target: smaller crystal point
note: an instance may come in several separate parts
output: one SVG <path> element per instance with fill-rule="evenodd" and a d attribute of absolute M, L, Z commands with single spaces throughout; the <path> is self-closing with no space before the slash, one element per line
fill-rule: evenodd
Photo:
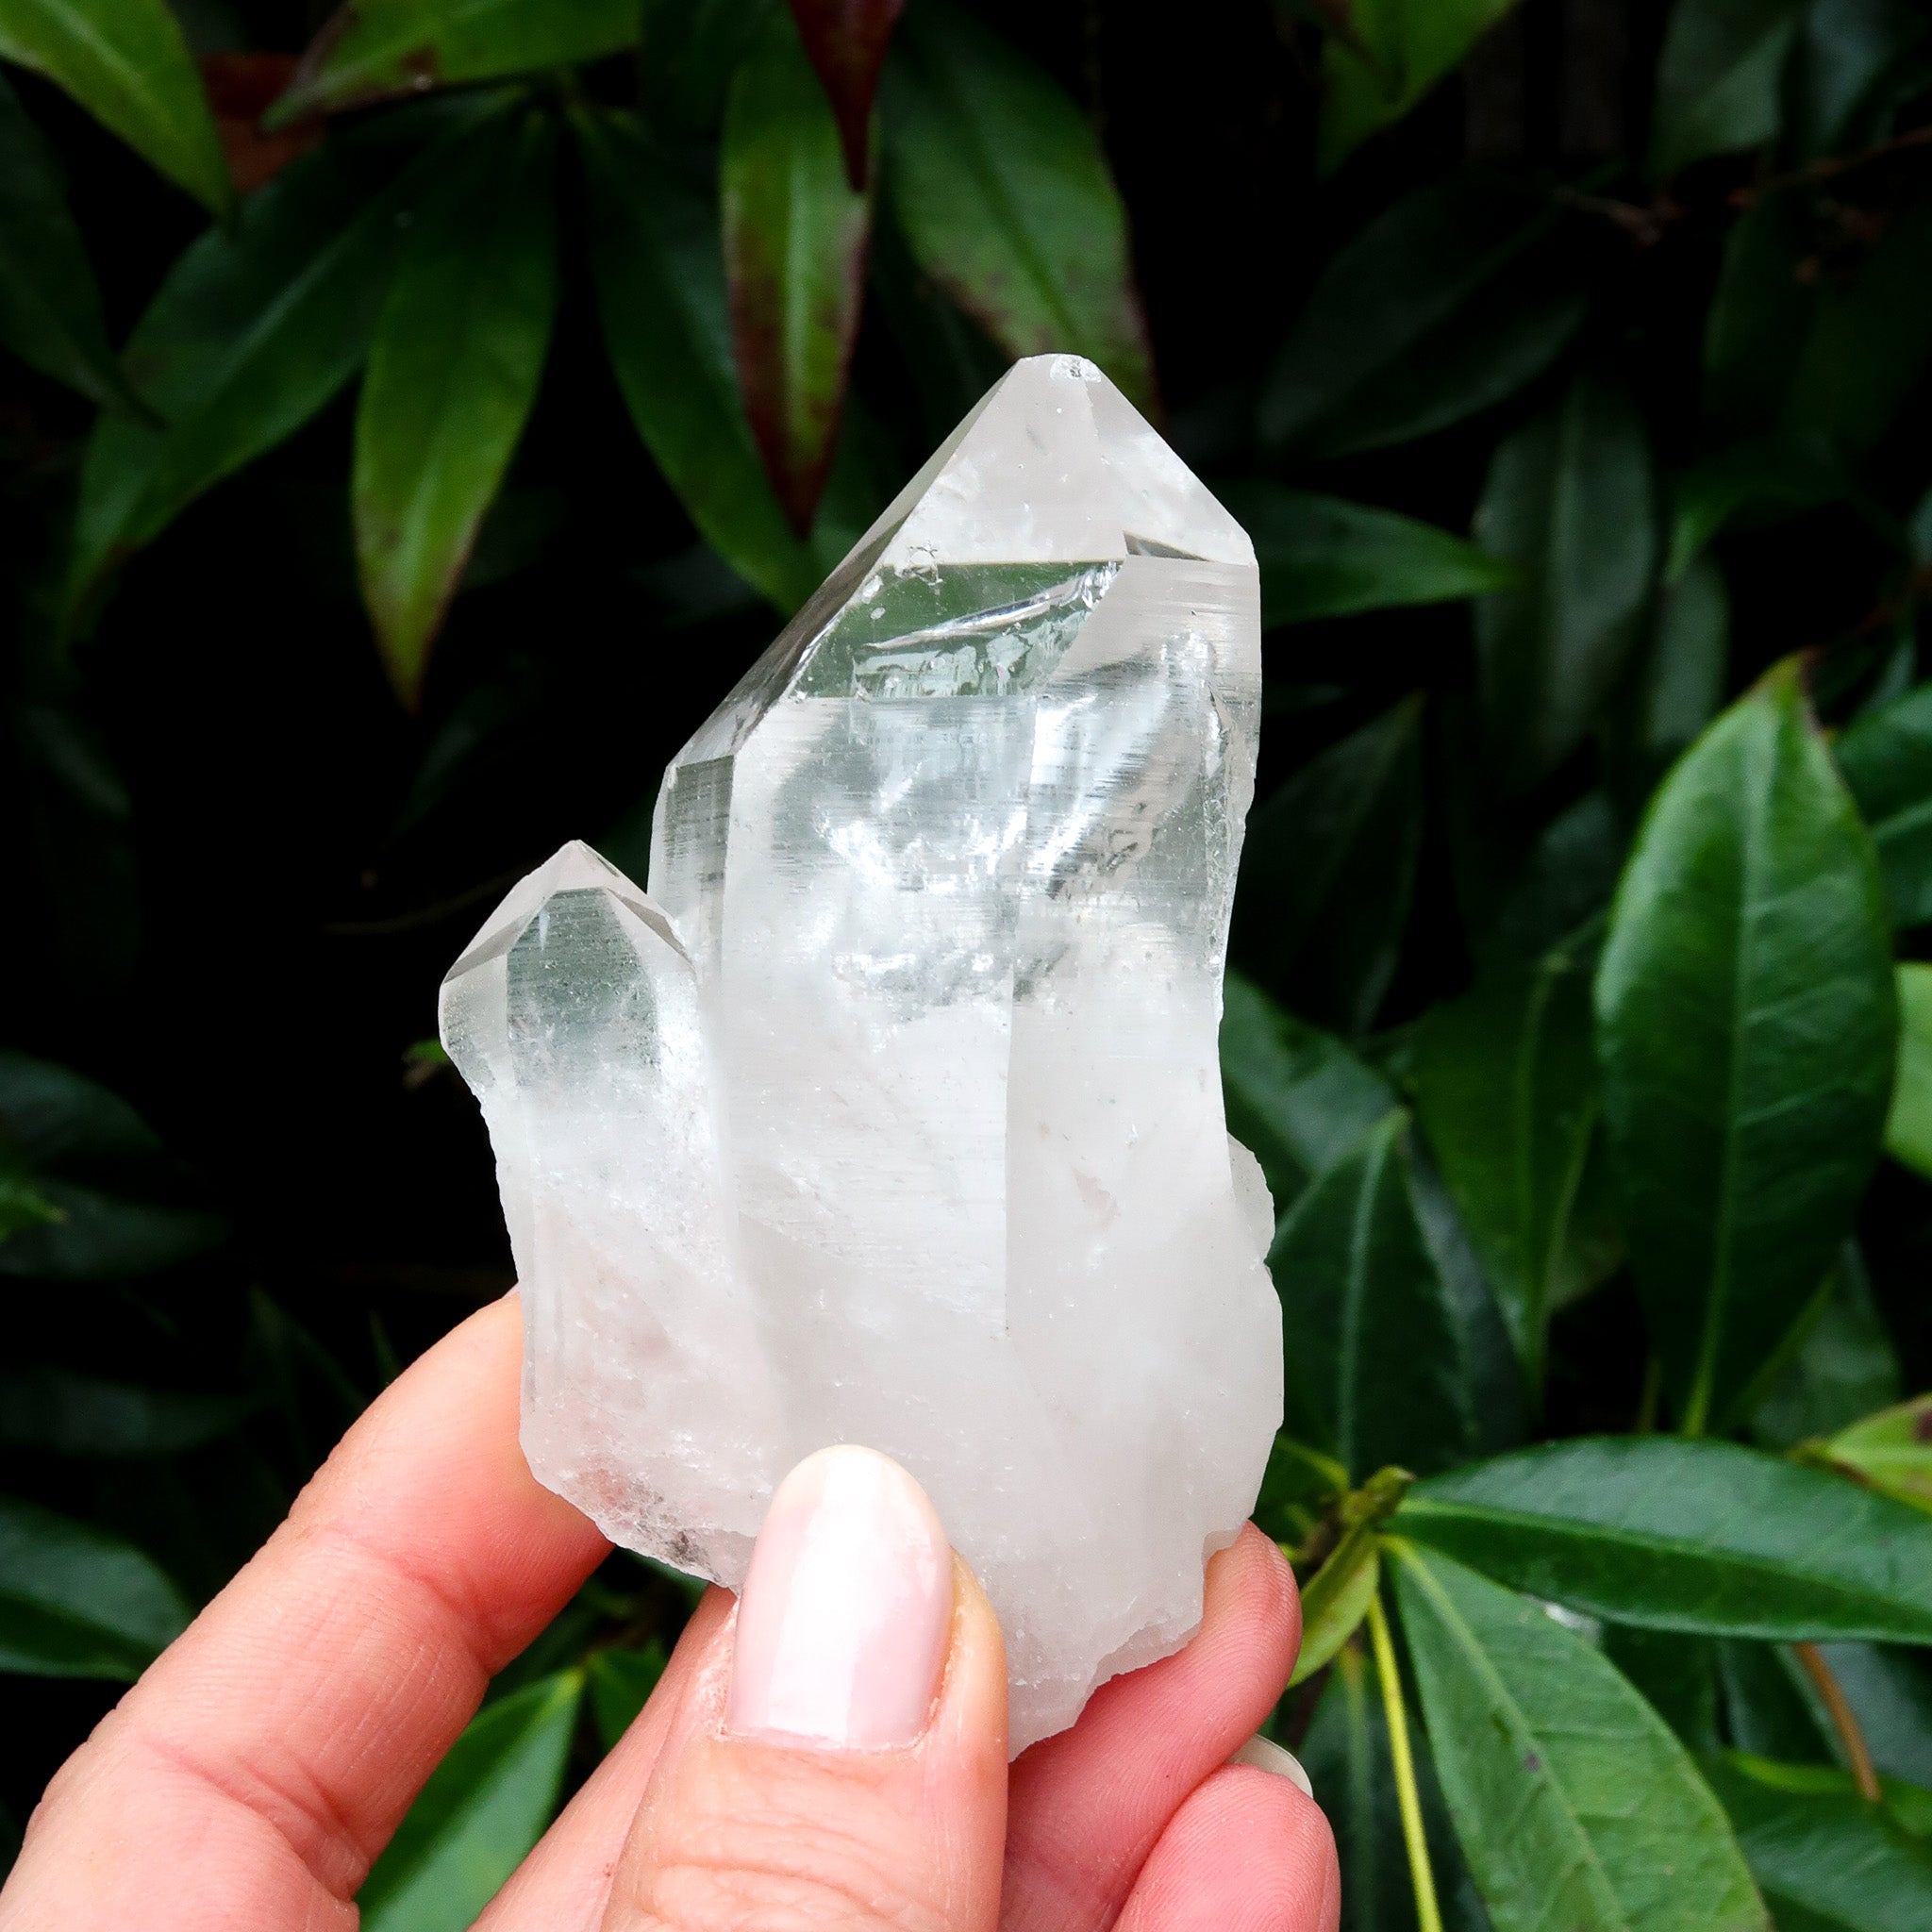
<path fill-rule="evenodd" d="M 443 1039 L 487 1113 L 525 1301 L 525 1442 L 537 1474 L 630 1546 L 737 1587 L 771 1490 L 808 1453 L 844 1441 L 883 1450 L 921 1481 L 999 1614 L 1008 1647 L 1013 1750 L 1071 1724 L 1098 1682 L 1174 1650 L 1200 1622 L 1204 1557 L 1233 1540 L 1253 1503 L 1281 1410 L 1280 1311 L 1263 1263 L 1273 1215 L 1257 1163 L 1226 1139 L 1216 1047 L 1228 914 L 1254 773 L 1260 694 L 1258 579 L 1246 535 L 1091 363 L 1058 355 L 1017 364 L 950 438 L 667 770 L 654 827 L 650 898 L 577 845 L 512 891 L 444 985 Z"/>

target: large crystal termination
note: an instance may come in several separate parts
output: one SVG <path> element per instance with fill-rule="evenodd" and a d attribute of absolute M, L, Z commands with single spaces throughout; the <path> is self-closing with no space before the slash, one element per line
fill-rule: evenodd
<path fill-rule="evenodd" d="M 523 1441 L 534 1471 L 623 1544 L 736 1588 L 773 1487 L 808 1452 L 843 1441 L 882 1449 L 918 1476 L 998 1611 L 1008 1647 L 1012 1749 L 1070 1724 L 1097 1683 L 1177 1649 L 1200 1622 L 1204 1557 L 1233 1540 L 1253 1503 L 1281 1407 L 1280 1312 L 1263 1263 L 1271 1213 L 1257 1167 L 1225 1134 L 1216 1042 L 1230 900 L 1253 780 L 1260 687 L 1257 572 L 1246 535 L 1092 364 L 1048 356 L 1014 367 L 944 444 L 668 769 L 657 808 L 648 897 L 582 845 L 570 846 L 508 895 L 443 985 L 441 1038 L 486 1111 L 525 1305 Z"/>

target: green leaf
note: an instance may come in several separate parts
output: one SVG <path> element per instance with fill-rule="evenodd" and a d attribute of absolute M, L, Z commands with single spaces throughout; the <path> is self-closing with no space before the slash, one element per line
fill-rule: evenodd
<path fill-rule="evenodd" d="M 1862 451 L 1882 439 L 1932 360 L 1932 198 L 1907 208 L 1887 225 L 1880 240 L 1845 287 L 1831 282 L 1820 291 L 1817 309 L 1784 400 L 1783 433 L 1799 443 Z"/>
<path fill-rule="evenodd" d="M 1620 887 L 1595 990 L 1607 1136 L 1628 1250 L 1677 1411 L 1689 1430 L 1724 1425 L 1807 1307 L 1851 1224 L 1877 1152 L 1892 1074 L 1898 1019 L 1876 858 L 1807 709 L 1795 662 L 1786 662 L 1732 707 L 1679 762 L 1653 800 Z"/>
<path fill-rule="evenodd" d="M 218 1217 L 152 1198 L 167 1192 L 170 1181 L 154 1135 L 125 1102 L 70 1069 L 0 1050 L 0 1175 L 8 1185 L 9 1207 L 0 1251 L 0 1276 L 77 1280 L 111 1279 L 158 1271 L 219 1242 L 226 1231 Z"/>
<path fill-rule="evenodd" d="M 1507 437 L 1495 453 L 1475 515 L 1474 533 L 1482 548 L 1517 565 L 1522 588 L 1493 593 L 1477 603 L 1475 617 L 1480 697 L 1485 722 L 1507 790 L 1524 790 L 1550 773 L 1582 741 L 1630 658 L 1655 563 L 1654 491 L 1645 426 L 1627 397 L 1587 377 L 1574 382 L 1561 405 Z"/>
<path fill-rule="evenodd" d="M 47 1367 L 0 1371 L 0 1443 L 50 1449 L 61 1455 L 94 1457 L 166 1456 L 216 1440 L 228 1433 L 258 1405 L 249 1397 L 190 1393 L 128 1385 Z"/>
<path fill-rule="evenodd" d="M 0 78 L 0 341 L 34 368 L 101 404 L 139 408 L 108 341 L 99 291 L 53 155 L 4 78 Z"/>
<path fill-rule="evenodd" d="M 1363 1622 L 1379 1584 L 1378 1524 L 1362 1524 L 1349 1530 L 1327 1558 L 1301 1589 L 1302 1640 L 1289 1687 L 1293 1689 L 1328 1664 Z"/>
<path fill-rule="evenodd" d="M 1840 769 L 1875 841 L 1894 926 L 1904 929 L 1932 922 L 1932 684 L 1926 684 L 1856 720 L 1834 745 Z"/>
<path fill-rule="evenodd" d="M 1932 1638 L 1932 1525 L 1903 1505 L 1821 1471 L 1725 1442 L 1651 1437 L 1582 1439 L 1537 1447 L 1430 1479 L 1411 1491 L 1394 1519 L 1396 1530 L 1520 1589 L 1617 1622 L 1646 1627 L 1790 1641 L 1849 1638 L 1921 1642 Z"/>
<path fill-rule="evenodd" d="M 596 59 L 637 44 L 640 35 L 640 0 L 350 0 L 322 28 L 305 55 L 289 88 L 264 120 L 271 130 L 315 112 L 331 112 L 383 97 Z"/>
<path fill-rule="evenodd" d="M 1771 193 L 1762 197 L 1737 221 L 1726 237 L 1719 280 L 1707 315 L 1704 338 L 1702 411 L 1707 427 L 1723 437 L 1742 437 L 1770 427 L 1778 419 L 1791 374 L 1816 313 L 1819 277 L 1804 266 L 1818 245 L 1809 226 L 1807 203 L 1790 193 Z"/>
<path fill-rule="evenodd" d="M 1836 1434 L 1822 1447 L 1824 1457 L 1880 1490 L 1922 1510 L 1932 1512 L 1932 1395 L 1922 1395 L 1868 1417 Z"/>
<path fill-rule="evenodd" d="M 1731 603 L 1723 571 L 1713 558 L 1699 558 L 1659 595 L 1638 693 L 1636 733 L 1639 751 L 1660 770 L 1675 759 L 1706 728 L 1723 706 L 1728 668 Z"/>
<path fill-rule="evenodd" d="M 1251 1517 L 1262 1532 L 1288 1547 L 1300 1544 L 1330 1505 L 1343 1499 L 1350 1490 L 1348 1472 L 1336 1460 L 1295 1441 L 1284 1432 L 1276 1433 Z"/>
<path fill-rule="evenodd" d="M 738 371 L 747 415 L 768 475 L 795 530 L 808 533 L 831 464 L 861 308 L 871 210 L 869 197 L 848 181 L 839 125 L 788 8 L 775 8 L 732 83 L 724 117 L 721 163 L 724 244 Z"/>
<path fill-rule="evenodd" d="M 1932 1789 L 1932 1676 L 1922 1653 L 1887 1646 L 1860 1643 L 1820 1644 L 1819 1651 L 1849 1702 L 1879 1772 Z"/>
<path fill-rule="evenodd" d="M 45 75 L 156 168 L 218 214 L 227 212 L 234 200 L 230 178 L 202 84 L 177 20 L 165 0 L 5 0 L 0 6 L 0 56 Z"/>
<path fill-rule="evenodd" d="M 1393 1088 L 1340 1040 L 1287 1012 L 1236 970 L 1225 974 L 1220 1045 L 1228 1131 L 1258 1158 L 1278 1215 L 1286 1211 L 1310 1181 L 1342 1156 L 1398 1104 Z"/>
<path fill-rule="evenodd" d="M 594 1652 L 588 1661 L 588 1679 L 592 1709 L 604 1751 L 612 1751 L 648 1701 L 669 1659 L 663 1642 L 653 1636 L 639 1649 L 604 1648 Z"/>
<path fill-rule="evenodd" d="M 558 248 L 552 193 L 556 134 L 548 119 L 535 113 L 491 123 L 444 152 L 402 242 L 394 277 L 377 321 L 356 420 L 352 507 L 360 585 L 391 683 L 408 709 L 420 704 L 428 654 L 536 398 L 558 297 Z"/>
<path fill-rule="evenodd" d="M 1216 492 L 1253 538 L 1261 573 L 1263 625 L 1270 627 L 1378 609 L 1457 600 L 1508 587 L 1517 580 L 1513 568 L 1450 533 L 1394 512 L 1260 480 L 1241 480 L 1218 486 Z"/>
<path fill-rule="evenodd" d="M 76 512 L 68 605 L 73 611 L 95 595 L 111 568 L 155 537 L 201 492 L 286 439 L 327 404 L 362 364 L 386 289 L 395 239 L 422 171 L 374 193 L 360 156 L 335 142 L 291 164 L 247 200 L 234 227 L 204 233 L 175 262 L 127 342 L 125 358 L 130 378 L 159 422 L 155 425 L 106 415 L 96 423 L 86 455 Z"/>
<path fill-rule="evenodd" d="M 591 193 L 592 264 L 607 343 L 622 391 L 640 434 L 702 535 L 732 568 L 783 610 L 802 605 L 870 519 L 848 522 L 838 504 L 829 502 L 810 546 L 796 538 L 764 475 L 741 403 L 733 360 L 716 211 L 681 181 L 635 116 L 585 111 L 575 122 Z"/>
<path fill-rule="evenodd" d="M 1386 1713 L 1372 1672 L 1358 1646 L 1348 1646 L 1340 1653 L 1296 1751 L 1336 1837 L 1341 1878 L 1341 1932 L 1419 1932 L 1389 1743 Z M 1413 1760 L 1429 1855 L 1444 1924 L 1450 1932 L 1491 1932 L 1464 1864 L 1426 1751 L 1419 1751 Z"/>
<path fill-rule="evenodd" d="M 1234 930 L 1237 956 L 1298 1011 L 1354 1034 L 1369 1026 L 1391 980 L 1412 894 L 1421 833 L 1423 700 L 1412 696 L 1313 759 L 1273 794 L 1250 821 Z"/>
<path fill-rule="evenodd" d="M 1669 551 L 1663 574 L 1666 584 L 1677 583 L 1718 533 L 1735 522 L 1765 525 L 1842 498 L 1848 489 L 1841 471 L 1822 454 L 1773 439 L 1758 439 L 1725 449 L 1693 464 L 1676 476 L 1671 485 L 1672 517 Z"/>
<path fill-rule="evenodd" d="M 0 1673 L 132 1680 L 186 1626 L 191 1611 L 171 1581 L 147 1556 L 120 1539 L 26 1502 L 0 1496 Z"/>
<path fill-rule="evenodd" d="M 463 1932 L 539 1840 L 555 1809 L 584 1686 L 583 1672 L 573 1669 L 536 1682 L 486 1707 L 465 1730 L 425 1785 L 358 1894 L 362 1932 Z"/>
<path fill-rule="evenodd" d="M 1899 1357 L 1874 1300 L 1864 1262 L 1856 1241 L 1847 1241 L 1833 1270 L 1816 1324 L 1791 1361 L 1750 1416 L 1750 1433 L 1758 1445 L 1784 1451 L 1808 1437 L 1827 1435 L 1897 1398 L 1901 1388 Z"/>
<path fill-rule="evenodd" d="M 1074 103 L 1041 71 L 948 0 L 921 0 L 905 20 L 887 62 L 882 101 L 887 166 L 882 175 L 897 224 L 921 269 L 1014 357 L 1059 349 L 1091 357 L 1140 406 L 1151 406 L 1156 387 L 1150 344 L 1131 271 L 1125 214 L 1096 134 Z"/>
<path fill-rule="evenodd" d="M 1332 1451 L 1356 1478 L 1389 1464 L 1424 1473 L 1449 1466 L 1469 1453 L 1474 1428 L 1463 1348 L 1442 1275 L 1418 1221 L 1409 1167 L 1406 1115 L 1393 1113 L 1310 1185 L 1278 1227 L 1268 1263 L 1282 1299 L 1291 1423 L 1304 1438 Z"/>
<path fill-rule="evenodd" d="M 1519 1362 L 1531 1391 L 1541 1391 L 1547 1317 L 1570 1295 L 1565 1274 L 1575 1271 L 1567 1236 L 1598 1112 L 1590 1001 L 1591 958 L 1558 950 L 1529 968 L 1503 969 L 1482 975 L 1468 994 L 1431 1008 L 1419 1032 L 1411 1076 L 1417 1114 L 1509 1330 Z"/>
<path fill-rule="evenodd" d="M 1356 45 L 1338 34 L 1329 35 L 1324 52 L 1324 94 L 1317 146 L 1321 172 L 1332 172 L 1367 136 L 1405 115 L 1462 59 L 1475 41 L 1515 5 L 1515 0 L 1360 0 L 1348 10 Z"/>
<path fill-rule="evenodd" d="M 1707 1774 L 1729 1813 L 1747 1860 L 1783 1932 L 1920 1932 L 1932 1919 L 1932 1846 L 1904 1830 L 1883 1807 L 1863 1801 L 1840 1772 L 1814 1773 L 1734 1754 L 1706 1762 Z"/>
<path fill-rule="evenodd" d="M 1922 79 L 1932 23 L 1915 0 L 1816 0 L 1805 9 L 1790 76 L 1791 119 L 1800 156 L 1808 159 L 1874 143 L 1879 120 L 1899 94 Z"/>
<path fill-rule="evenodd" d="M 1659 59 L 1652 129 L 1651 174 L 1663 176 L 1706 157 L 1765 144 L 1776 137 L 1781 122 L 1779 80 L 1805 0 L 1676 0 Z"/>
<path fill-rule="evenodd" d="M 1516 392 L 1550 365 L 1581 321 L 1587 301 L 1568 238 L 1547 198 L 1481 176 L 1457 176 L 1409 194 L 1370 224 L 1330 260 L 1270 371 L 1257 420 L 1264 441 L 1317 457 L 1337 456 L 1413 440 L 1469 417 Z"/>
<path fill-rule="evenodd" d="M 1831 1758 L 1825 1718 L 1815 1691 L 1790 1645 L 1724 1639 L 1716 1643 L 1726 1728 L 1731 1744 L 1756 1754 L 1825 1763 Z"/>
<path fill-rule="evenodd" d="M 1609 1624 L 1604 1626 L 1604 1653 L 1653 1707 L 1692 1754 L 1713 1751 L 1719 1746 L 1717 1642 L 1704 1637 Z"/>
<path fill-rule="evenodd" d="M 1404 1628 L 1418 1682 L 1438 1775 L 1474 1880 L 1499 1932 L 1760 1932 L 1770 1924 L 1718 1802 L 1671 1729 L 1597 1651 L 1532 1603 L 1434 1554 L 1391 1541 Z"/>

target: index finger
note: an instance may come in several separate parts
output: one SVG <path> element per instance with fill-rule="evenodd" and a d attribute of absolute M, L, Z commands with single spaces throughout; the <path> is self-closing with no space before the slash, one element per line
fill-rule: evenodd
<path fill-rule="evenodd" d="M 351 1429 L 270 1541 L 156 1663 L 56 1777 L 35 1816 L 0 1909 L 0 1927 L 230 1927 L 264 1932 L 355 1925 L 352 1896 L 425 1780 L 477 1707 L 490 1677 L 543 1628 L 609 1547 L 582 1514 L 535 1482 L 517 1441 L 520 1307 L 513 1296 L 475 1315 L 412 1366 Z"/>

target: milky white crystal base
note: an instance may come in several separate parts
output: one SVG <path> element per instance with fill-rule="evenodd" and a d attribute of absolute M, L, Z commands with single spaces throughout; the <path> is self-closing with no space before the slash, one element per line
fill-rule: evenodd
<path fill-rule="evenodd" d="M 1046 357 L 1019 364 L 968 418 L 671 766 L 658 805 L 649 898 L 584 846 L 571 845 L 510 893 L 444 982 L 441 1036 L 487 1114 L 525 1303 L 524 1442 L 534 1471 L 621 1542 L 735 1588 L 773 1487 L 807 1453 L 842 1440 L 884 1450 L 919 1477 L 999 1613 L 1008 1650 L 1012 1749 L 1070 1724 L 1097 1683 L 1174 1650 L 1200 1622 L 1203 1557 L 1232 1540 L 1252 1505 L 1281 1407 L 1279 1310 L 1263 1262 L 1272 1215 L 1256 1163 L 1225 1137 L 1216 1045 L 1228 908 L 1253 774 L 1260 682 L 1257 578 L 1247 537 L 1091 363 Z"/>

